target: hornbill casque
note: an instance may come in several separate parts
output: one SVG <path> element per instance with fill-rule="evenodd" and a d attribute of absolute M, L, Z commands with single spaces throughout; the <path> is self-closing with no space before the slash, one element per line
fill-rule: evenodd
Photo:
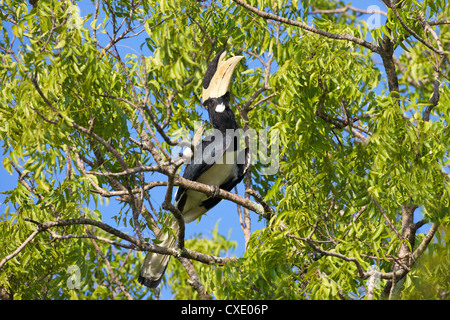
<path fill-rule="evenodd" d="M 184 178 L 216 187 L 229 191 L 241 182 L 250 164 L 250 153 L 248 149 L 240 151 L 238 141 L 240 136 L 236 133 L 239 128 L 230 104 L 230 94 L 229 89 L 233 73 L 243 56 L 235 56 L 225 61 L 226 52 L 223 48 L 212 60 L 209 64 L 202 83 L 203 90 L 202 95 L 203 105 L 208 111 L 210 122 L 214 129 L 214 134 L 206 137 L 195 147 L 193 157 L 190 163 L 186 165 L 183 175 Z M 183 215 L 185 223 L 189 223 L 197 219 L 221 201 L 219 197 L 209 196 L 203 193 L 187 189 L 180 186 L 177 191 L 175 198 L 175 206 Z M 150 252 L 146 256 L 140 270 L 138 282 L 150 288 L 156 288 L 160 282 L 170 259 L 170 255 L 164 255 Z M 178 224 L 176 220 L 167 218 L 165 224 L 174 232 L 160 231 L 156 238 L 159 246 L 169 248 L 175 246 Z"/>

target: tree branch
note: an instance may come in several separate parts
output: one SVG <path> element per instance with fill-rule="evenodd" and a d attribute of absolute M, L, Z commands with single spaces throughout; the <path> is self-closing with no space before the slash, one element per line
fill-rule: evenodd
<path fill-rule="evenodd" d="M 402 239 L 402 237 L 398 231 L 392 223 L 386 213 L 381 206 L 377 200 L 372 196 L 371 195 L 371 199 L 375 204 L 383 216 L 393 232 L 397 235 L 398 239 Z"/>
<path fill-rule="evenodd" d="M 102 251 L 94 239 L 91 238 L 90 240 L 94 247 L 96 251 L 104 262 L 106 266 L 111 277 L 112 281 L 116 283 L 122 291 L 128 300 L 133 300 L 133 299 L 130 294 L 126 289 L 122 282 L 119 280 L 112 267 L 108 259 Z M 85 229 L 87 234 L 89 235 L 90 233 L 87 227 Z"/>
<path fill-rule="evenodd" d="M 16 256 L 25 248 L 27 244 L 31 242 L 36 236 L 38 234 L 42 231 L 40 228 L 37 228 L 36 230 L 32 232 L 22 244 L 12 253 L 8 255 L 3 259 L 0 262 L 0 269 L 10 260 L 14 258 Z"/>
<path fill-rule="evenodd" d="M 128 242 L 135 247 L 129 246 L 125 247 L 139 250 L 153 252 L 160 254 L 170 255 L 176 257 L 182 257 L 208 264 L 216 264 L 223 265 L 235 260 L 233 257 L 220 257 L 209 255 L 184 248 L 181 252 L 175 248 L 167 248 L 147 243 L 129 235 L 100 221 L 86 218 L 78 218 L 62 220 L 42 222 L 38 222 L 28 218 L 24 218 L 25 221 L 31 222 L 37 225 L 37 229 L 27 238 L 26 243 L 20 246 L 21 250 L 35 237 L 38 232 L 49 231 L 50 228 L 75 225 L 91 225 L 99 228 Z M 95 240 L 104 241 L 104 239 L 100 237 L 96 237 Z M 12 254 L 17 255 L 18 249 Z M 1 267 L 5 262 L 2 261 Z M 68 237 L 69 238 L 73 238 L 76 236 Z M 60 239 L 64 239 L 63 235 Z M 81 236 L 77 236 L 78 238 L 82 238 Z M 112 243 L 109 240 L 108 243 Z M 123 244 L 118 246 L 123 246 Z"/>
<path fill-rule="evenodd" d="M 396 4 L 392 4 L 391 0 L 386 0 L 388 1 L 384 1 L 390 10 L 391 9 L 395 16 L 399 21 L 403 27 L 405 29 L 413 36 L 419 41 L 429 48 L 430 49 L 440 55 L 443 55 L 443 51 L 440 50 L 435 48 L 416 33 L 415 31 L 408 27 L 399 14 L 396 8 Z"/>
<path fill-rule="evenodd" d="M 344 13 L 350 10 L 358 13 L 367 14 L 379 14 L 383 15 L 387 17 L 387 13 L 385 11 L 379 10 L 365 10 L 354 7 L 350 5 L 347 5 L 344 7 L 336 9 L 319 9 L 313 5 L 311 5 L 312 10 L 313 9 L 310 13 L 311 14 L 319 14 L 317 13 L 323 14 L 327 14 Z"/>
<path fill-rule="evenodd" d="M 362 46 L 374 52 L 378 53 L 381 49 L 376 45 L 346 33 L 342 34 L 338 34 L 332 33 L 319 29 L 310 26 L 304 23 L 296 21 L 273 14 L 266 12 L 260 10 L 248 4 L 242 0 L 232 0 L 237 4 L 252 12 L 263 18 L 278 21 L 287 24 L 295 26 L 310 32 L 315 33 L 328 38 L 339 40 L 343 40 L 352 42 Z"/>
<path fill-rule="evenodd" d="M 181 257 L 177 257 L 178 260 L 182 263 L 191 279 L 189 280 L 188 281 L 192 288 L 197 291 L 197 292 L 202 300 L 211 300 L 212 298 L 206 291 L 206 290 L 199 277 L 191 261 L 188 259 Z"/>

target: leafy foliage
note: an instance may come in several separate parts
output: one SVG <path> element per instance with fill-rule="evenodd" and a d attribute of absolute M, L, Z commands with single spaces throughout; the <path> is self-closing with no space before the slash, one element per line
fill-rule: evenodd
<path fill-rule="evenodd" d="M 193 275 L 173 257 L 165 281 L 175 299 L 196 299 L 211 296 L 217 299 L 356 299 L 369 298 L 448 299 L 449 152 L 450 91 L 449 87 L 450 7 L 447 1 L 401 1 L 374 14 L 336 1 L 228 1 L 121 1 L 117 0 L 67 1 L 40 0 L 31 5 L 24 1 L 0 0 L 0 100 L 0 136 L 3 148 L 2 167 L 18 181 L 13 188 L 2 190 L 4 209 L 0 217 L 0 293 L 14 299 L 155 299 L 159 291 L 148 291 L 136 282 L 139 266 L 154 236 L 169 213 L 161 204 L 168 196 L 157 192 L 162 187 L 173 187 L 177 143 L 174 138 L 186 130 L 192 135 L 205 112 L 200 107 L 201 83 L 208 62 L 217 50 L 228 44 L 229 54 L 246 56 L 235 72 L 232 90 L 237 120 L 244 129 L 267 130 L 271 139 L 258 142 L 259 155 L 244 185 L 263 197 L 254 200 L 272 208 L 274 215 L 261 215 L 268 227 L 246 235 L 246 251 L 242 256 L 230 258 L 237 244 L 216 225 L 209 238 L 200 235 L 186 240 L 183 255 L 191 260 L 202 286 L 192 286 Z M 264 152 L 271 150 L 279 139 L 277 174 L 266 175 Z M 99 205 L 110 201 L 119 208 L 112 218 L 117 226 L 96 223 L 107 220 Z M 82 277 L 79 288 L 67 286 L 70 266 L 75 266 Z M 234 198 L 245 221 L 252 209 L 242 196 Z M 381 25 L 369 26 L 367 21 L 377 14 L 383 17 Z M 368 284 L 375 276 L 381 277 L 374 289 Z M 426 233 L 417 231 L 426 225 Z"/>
<path fill-rule="evenodd" d="M 450 300 L 450 294 L 449 260 L 449 234 L 448 229 L 443 228 L 440 232 L 436 234 L 437 242 L 429 245 L 427 252 L 423 255 L 417 263 L 417 265 L 410 275 L 408 289 L 402 293 L 402 299 L 421 300 Z"/>

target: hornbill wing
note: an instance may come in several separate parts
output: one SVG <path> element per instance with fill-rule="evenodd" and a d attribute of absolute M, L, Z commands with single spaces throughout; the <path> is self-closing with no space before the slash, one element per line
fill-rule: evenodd
<path fill-rule="evenodd" d="M 245 175 L 249 167 L 250 163 L 250 153 L 248 147 L 238 155 L 238 159 L 245 156 L 245 163 L 238 163 L 237 168 L 238 171 L 236 175 L 230 179 L 219 186 L 223 190 L 231 191 L 235 186 L 241 182 Z M 201 203 L 208 210 L 218 204 L 222 199 L 215 197 L 210 197 Z"/>
<path fill-rule="evenodd" d="M 186 167 L 184 172 L 183 177 L 190 180 L 217 186 L 222 189 L 229 191 L 241 181 L 250 163 L 250 154 L 248 149 L 240 151 L 237 144 L 237 137 L 226 137 L 222 141 L 221 139 L 215 140 L 215 135 L 202 140 L 200 144 L 196 146 L 194 153 L 194 157 Z M 222 199 L 208 196 L 199 192 L 188 190 L 179 185 L 175 198 L 177 208 L 183 213 L 186 223 L 196 219 L 216 205 Z M 189 202 L 186 206 L 187 201 Z"/>
<path fill-rule="evenodd" d="M 207 171 L 215 163 L 207 163 L 204 160 L 197 157 L 194 157 L 191 161 L 184 169 L 183 178 L 193 181 L 195 181 L 201 176 L 203 172 Z M 181 196 L 183 195 L 185 191 L 184 187 L 179 186 L 177 192 L 175 196 L 175 200 L 177 204 L 177 208 L 181 211 L 183 211 L 183 206 L 178 204 Z M 197 155 L 199 151 L 202 152 L 198 148 L 204 149 L 206 145 L 210 145 L 211 141 L 202 140 L 195 148 L 194 154 Z M 198 159 L 202 160 L 198 163 Z"/>

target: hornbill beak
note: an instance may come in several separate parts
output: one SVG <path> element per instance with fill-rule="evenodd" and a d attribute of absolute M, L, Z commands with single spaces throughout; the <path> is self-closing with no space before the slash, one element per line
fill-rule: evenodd
<path fill-rule="evenodd" d="M 202 85 L 203 87 L 202 100 L 204 102 L 210 98 L 217 98 L 221 97 L 226 94 L 229 90 L 231 79 L 234 71 L 237 65 L 244 56 L 235 56 L 225 61 L 224 59 L 227 53 L 224 48 L 215 56 L 208 66 Z"/>

